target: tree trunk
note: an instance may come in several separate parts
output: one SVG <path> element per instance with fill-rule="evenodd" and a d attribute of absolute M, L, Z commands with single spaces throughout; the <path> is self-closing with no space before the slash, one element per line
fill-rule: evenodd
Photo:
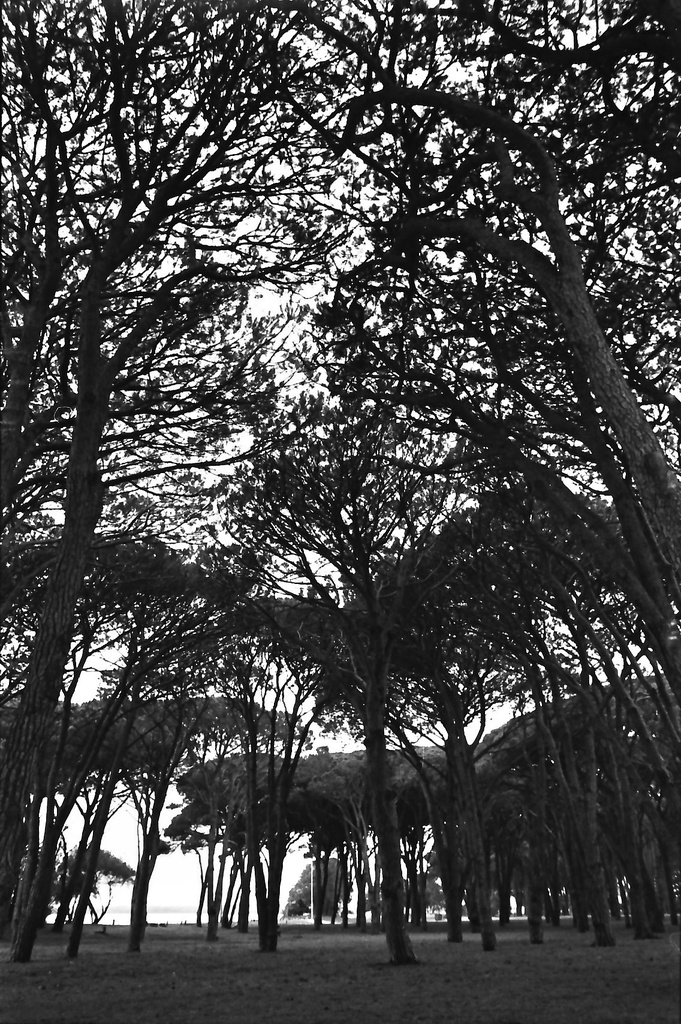
<path fill-rule="evenodd" d="M 322 853 L 318 842 L 315 842 L 314 849 L 314 855 L 311 885 L 311 903 L 313 907 L 313 926 L 314 930 L 320 930 L 322 925 L 323 897 L 324 894 Z"/>
<path fill-rule="evenodd" d="M 502 850 L 500 837 L 496 843 L 495 854 L 497 885 L 499 904 L 499 927 L 504 927 L 510 922 L 511 912 L 511 899 L 514 862 L 514 856 L 506 850 Z"/>
<path fill-rule="evenodd" d="M 92 888 L 96 874 L 98 856 L 104 832 L 108 821 L 109 811 L 118 775 L 118 764 L 114 764 L 109 783 L 104 789 L 95 816 L 83 878 L 81 882 L 81 889 L 77 905 L 73 916 L 67 948 L 67 956 L 72 959 L 78 956 L 79 948 L 86 914 Z"/>
<path fill-rule="evenodd" d="M 559 868 L 559 857 L 558 844 L 555 837 L 551 843 L 550 854 L 550 877 L 548 890 L 550 901 L 550 922 L 553 927 L 559 927 L 561 923 L 561 882 Z"/>
<path fill-rule="evenodd" d="M 149 885 L 158 854 L 160 836 L 158 830 L 158 824 L 156 818 L 144 838 L 141 856 L 138 863 L 131 901 L 131 911 L 127 952 L 140 952 L 145 935 L 147 920 L 147 908 Z"/>
<path fill-rule="evenodd" d="M 220 853 L 217 880 L 215 886 L 213 905 L 213 918 L 209 917 L 209 921 L 207 941 L 216 941 L 218 936 L 218 930 L 222 923 L 220 914 L 222 903 L 226 865 L 229 847 L 228 830 L 225 829 Z"/>
<path fill-rule="evenodd" d="M 454 781 L 448 776 L 447 783 L 447 797 L 448 815 L 444 820 L 426 779 L 422 779 L 422 786 L 426 800 L 432 828 L 434 846 L 440 869 L 440 876 L 445 902 L 445 912 L 447 924 L 447 942 L 463 942 L 462 911 L 462 891 L 458 844 L 458 826 L 453 814 L 454 800 Z"/>
<path fill-rule="evenodd" d="M 368 893 L 371 927 L 371 934 L 377 934 L 385 928 L 384 911 L 381 889 L 381 882 L 382 876 L 380 860 L 380 854 L 377 853 L 374 858 L 374 867 L 373 874 L 370 869 L 366 872 L 369 881 L 368 888 Z M 404 894 L 402 889 L 402 904 L 404 908 Z"/>
<path fill-rule="evenodd" d="M 445 892 L 445 909 L 447 920 L 447 941 L 457 943 L 463 942 L 463 930 L 462 913 L 463 893 L 461 885 L 453 881 Z"/>
<path fill-rule="evenodd" d="M 543 920 L 544 898 L 546 888 L 544 864 L 543 832 L 544 822 L 540 808 L 536 807 L 529 811 L 528 840 L 529 845 L 527 915 L 530 944 L 542 944 L 544 940 Z M 540 796 L 535 790 L 535 798 Z"/>
<path fill-rule="evenodd" d="M 39 625 L 32 644 L 25 685 L 0 755 L 0 923 L 4 923 L 16 887 L 23 849 L 22 824 L 30 793 L 35 792 L 40 770 L 44 772 L 50 756 L 49 739 L 55 709 L 59 700 L 64 670 L 73 634 L 75 607 L 81 591 L 92 538 L 101 514 L 104 491 L 97 463 L 101 434 L 107 417 L 108 395 L 100 393 L 96 364 L 98 358 L 90 348 L 88 340 L 81 340 L 81 380 L 79 390 L 77 414 L 69 460 L 64 527 L 45 593 Z M 98 338 L 94 338 L 94 349 L 98 347 Z"/>
<path fill-rule="evenodd" d="M 153 806 L 145 831 L 141 857 L 137 868 L 132 897 L 130 927 L 127 952 L 140 952 L 146 929 L 147 908 L 149 887 L 158 856 L 160 841 L 160 830 L 159 825 L 174 768 L 179 762 L 186 740 L 186 732 L 181 727 L 175 735 L 173 756 L 166 766 L 163 773 L 158 776 L 153 798 Z M 212 866 L 212 860 L 206 873 L 206 879 Z M 212 895 L 209 887 L 207 887 L 208 896 Z"/>
<path fill-rule="evenodd" d="M 544 940 L 543 921 L 544 899 L 543 874 L 541 864 L 537 861 L 536 856 L 531 858 L 528 871 L 529 875 L 528 910 L 527 916 L 530 944 L 542 944 Z"/>
<path fill-rule="evenodd" d="M 348 928 L 350 893 L 351 886 L 350 884 L 349 869 L 348 846 L 347 842 L 343 842 L 339 850 L 338 857 L 338 870 L 341 875 L 341 922 L 343 930 Z"/>
<path fill-rule="evenodd" d="M 344 874 L 341 868 L 341 852 L 344 844 L 341 842 L 340 847 L 337 851 L 336 866 L 334 877 L 333 891 L 331 907 L 331 914 L 330 921 L 331 925 L 335 925 L 337 918 L 343 895 L 344 879 Z"/>
<path fill-rule="evenodd" d="M 279 913 L 281 894 L 281 882 L 286 851 L 287 836 L 286 825 L 286 788 L 277 794 L 275 811 L 269 823 L 268 849 L 269 857 L 264 925 L 259 928 L 260 942 L 260 951 L 265 952 L 276 952 L 278 946 L 279 930 Z"/>
<path fill-rule="evenodd" d="M 649 922 L 644 889 L 641 840 L 637 811 L 640 802 L 637 793 L 637 782 L 617 745 L 612 744 L 611 771 L 613 782 L 617 795 L 617 803 L 622 839 L 618 846 L 618 855 L 629 885 L 629 905 L 631 913 L 630 925 L 633 925 L 635 939 L 645 940 L 652 937 L 652 930 Z"/>
<path fill-rule="evenodd" d="M 268 916 L 267 884 L 259 849 L 252 867 L 255 883 L 255 891 L 259 944 L 260 951 L 264 952 L 275 951 L 270 949 L 268 942 L 269 923 Z"/>
<path fill-rule="evenodd" d="M 250 907 L 250 896 L 252 869 L 250 857 L 246 855 L 245 862 L 241 869 L 241 894 L 239 902 L 239 906 L 237 928 L 238 933 L 245 934 L 249 931 Z"/>
<path fill-rule="evenodd" d="M 597 765 L 593 722 L 587 722 L 584 730 L 586 790 L 585 834 L 584 839 L 586 858 L 587 887 L 592 920 L 597 946 L 607 947 L 616 945 L 611 925 L 598 829 L 598 818 Z"/>
<path fill-rule="evenodd" d="M 217 941 L 218 935 L 218 920 L 220 904 L 220 900 L 216 898 L 215 873 L 215 855 L 217 843 L 217 814 L 212 807 L 207 848 L 206 890 L 208 922 L 206 941 Z"/>
<path fill-rule="evenodd" d="M 384 723 L 386 684 L 382 676 L 367 680 L 365 712 L 365 745 L 367 756 L 367 777 L 370 788 L 373 812 L 373 824 L 377 836 L 381 871 L 381 883 L 386 939 L 390 962 L 396 965 L 407 965 L 416 961 L 404 920 L 403 887 L 401 864 L 400 836 L 397 815 L 395 794 L 390 784 Z"/>
<path fill-rule="evenodd" d="M 240 873 L 240 864 L 235 853 L 231 868 L 227 893 L 224 902 L 221 920 L 221 928 L 228 929 L 232 927 L 234 910 L 235 893 L 237 881 Z"/>
<path fill-rule="evenodd" d="M 618 921 L 621 920 L 621 909 L 618 892 L 616 870 L 612 855 L 610 852 L 604 858 L 604 867 L 608 897 L 608 902 L 611 918 Z"/>
<path fill-rule="evenodd" d="M 660 934 L 665 932 L 664 916 L 654 881 L 644 861 L 642 865 L 643 882 L 646 908 L 651 929 L 653 934 Z"/>
<path fill-rule="evenodd" d="M 477 897 L 477 889 L 476 882 L 473 878 L 465 888 L 465 901 L 470 930 L 472 934 L 479 934 L 481 929 L 480 918 Z"/>
<path fill-rule="evenodd" d="M 574 927 L 581 933 L 587 933 L 590 929 L 587 887 L 586 883 L 584 862 L 579 845 L 574 836 L 569 835 L 570 822 L 565 824 L 566 832 L 563 845 L 564 857 L 568 872 L 568 885 L 570 904 Z"/>
<path fill-rule="evenodd" d="M 474 881 L 476 914 L 479 925 L 483 951 L 494 951 L 496 947 L 496 937 L 492 917 L 490 898 L 489 865 L 485 848 L 480 806 L 475 779 L 475 771 L 470 750 L 463 736 L 459 742 L 464 745 L 464 749 L 460 749 L 457 739 L 453 738 L 454 755 L 460 787 L 466 822 L 466 844 L 471 863 L 470 868 Z"/>
<path fill-rule="evenodd" d="M 427 931 L 428 926 L 427 921 L 427 871 L 422 869 L 419 873 L 418 880 L 419 908 L 419 917 L 417 923 L 421 931 Z"/>
<path fill-rule="evenodd" d="M 20 879 L 16 894 L 12 924 L 12 939 L 9 959 L 14 962 L 29 962 L 37 934 L 39 917 L 45 900 L 48 896 L 51 873 L 45 878 L 45 858 L 40 856 L 40 827 L 41 809 L 44 802 L 42 789 L 34 797 L 31 803 L 28 816 L 28 842 Z M 55 840 L 55 851 L 58 837 Z"/>
<path fill-rule="evenodd" d="M 366 888 L 365 859 L 363 855 L 362 845 L 367 841 L 364 837 L 359 837 L 357 841 L 356 868 L 355 867 L 357 890 L 357 908 L 356 927 L 362 932 L 366 932 Z"/>
<path fill-rule="evenodd" d="M 529 813 L 528 832 L 529 854 L 528 872 L 529 880 L 528 905 L 528 920 L 530 944 L 542 944 L 544 939 L 543 924 L 544 896 L 546 890 L 545 849 L 547 788 L 546 769 L 546 756 L 543 725 L 543 710 L 539 685 L 535 683 L 534 687 L 537 748 L 537 762 L 531 773 L 532 777 L 532 786 L 533 806 Z"/>
<path fill-rule="evenodd" d="M 68 917 L 69 909 L 78 887 L 78 882 L 84 867 L 87 855 L 88 844 L 91 832 L 91 826 L 89 822 L 84 822 L 84 828 L 74 857 L 71 863 L 66 885 L 62 892 L 59 905 L 52 928 L 54 933 L 63 933 L 64 925 Z"/>
<path fill-rule="evenodd" d="M 203 910 L 206 902 L 208 886 L 208 874 L 204 872 L 201 864 L 201 881 L 199 899 L 196 912 L 195 925 L 198 928 L 202 928 L 202 922 Z"/>
<path fill-rule="evenodd" d="M 669 850 L 663 842 L 660 846 L 660 853 L 669 908 L 670 920 L 671 927 L 677 927 L 679 923 L 678 907 L 677 906 L 678 898 L 675 890 L 674 877 Z"/>

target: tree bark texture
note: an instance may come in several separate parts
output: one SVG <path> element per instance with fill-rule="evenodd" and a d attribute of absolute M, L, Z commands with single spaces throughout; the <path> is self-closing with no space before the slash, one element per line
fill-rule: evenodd
<path fill-rule="evenodd" d="M 482 946 L 485 951 L 494 951 L 496 947 L 496 936 L 492 916 L 490 897 L 489 859 L 486 851 L 480 804 L 472 754 L 461 728 L 447 738 L 447 751 L 454 767 L 459 787 L 459 796 L 465 828 L 466 849 L 470 860 L 470 869 L 473 877 L 476 909 L 480 930 Z"/>
<path fill-rule="evenodd" d="M 131 901 L 131 910 L 127 952 L 140 952 L 145 935 L 147 920 L 147 907 L 149 886 L 158 855 L 160 837 L 158 822 L 163 803 L 159 800 L 144 838 L 141 854 L 138 862 Z"/>
<path fill-rule="evenodd" d="M 385 730 L 385 680 L 380 677 L 366 680 L 365 728 L 365 745 L 367 757 L 367 775 L 371 794 L 374 826 L 378 842 L 381 873 L 381 886 L 386 940 L 391 964 L 399 965 L 413 964 L 416 960 L 404 922 L 404 903 L 401 861 L 400 835 L 396 807 L 396 797 L 390 785 Z"/>
<path fill-rule="evenodd" d="M 65 666 L 73 634 L 75 609 L 82 587 L 93 535 L 101 514 L 104 492 L 97 464 L 100 441 L 107 415 L 108 394 L 99 394 L 94 381 L 88 387 L 87 377 L 78 398 L 78 410 L 69 462 L 64 526 L 53 569 L 46 590 L 39 624 L 30 657 L 25 686 L 0 759 L 0 907 L 8 905 L 17 883 L 17 857 L 18 837 L 40 767 L 44 766 L 53 713 L 58 703 Z"/>
<path fill-rule="evenodd" d="M 447 781 L 446 799 L 447 813 L 443 818 L 438 802 L 434 798 L 427 780 L 423 780 L 423 789 L 427 804 L 433 833 L 433 840 L 440 869 L 440 875 L 445 901 L 445 913 L 447 924 L 447 942 L 463 942 L 461 872 L 458 843 L 458 828 L 454 813 L 454 783 L 450 776 Z"/>
<path fill-rule="evenodd" d="M 586 781 L 585 804 L 585 833 L 584 840 L 586 859 L 587 886 L 592 920 L 597 946 L 615 946 L 615 941 L 610 918 L 598 827 L 598 787 L 597 764 L 593 723 L 588 723 L 585 728 L 585 767 Z"/>

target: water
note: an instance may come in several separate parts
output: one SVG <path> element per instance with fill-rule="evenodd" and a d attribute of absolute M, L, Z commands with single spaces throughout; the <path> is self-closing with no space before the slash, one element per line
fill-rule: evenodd
<path fill-rule="evenodd" d="M 186 923 L 191 925 L 195 925 L 197 909 L 195 905 L 152 905 L 147 908 L 147 921 L 149 925 L 180 924 Z M 111 907 L 101 922 L 102 925 L 128 925 L 130 918 L 130 904 Z M 203 919 L 205 924 L 206 915 L 204 911 Z"/>

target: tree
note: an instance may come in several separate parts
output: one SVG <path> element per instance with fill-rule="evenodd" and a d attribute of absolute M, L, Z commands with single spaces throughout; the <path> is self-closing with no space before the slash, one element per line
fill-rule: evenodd
<path fill-rule="evenodd" d="M 286 907 L 287 916 L 295 917 L 310 914 L 312 909 L 312 878 L 309 866 L 304 868 L 298 881 L 289 892 Z M 320 916 L 334 918 L 337 901 L 339 862 L 336 858 L 329 858 L 327 865 L 326 879 L 321 893 L 317 893 L 316 898 L 321 903 L 319 911 Z M 315 912 L 318 907 L 315 903 Z"/>
<path fill-rule="evenodd" d="M 255 875 L 255 889 L 258 912 L 259 949 L 263 952 L 275 952 L 277 948 L 282 871 L 288 843 L 287 807 L 298 763 L 307 745 L 311 728 L 323 715 L 329 700 L 323 681 L 324 669 L 306 650 L 306 635 L 309 629 L 308 617 L 291 602 L 271 601 L 264 602 L 261 614 L 248 616 L 243 635 L 226 650 L 219 661 L 220 692 L 239 729 L 244 765 L 246 834 L 249 863 Z M 267 870 L 263 866 L 259 851 L 263 842 L 267 850 Z"/>
<path fill-rule="evenodd" d="M 263 57 L 292 19 L 259 9 L 189 2 L 180 6 L 160 0 L 138 7 L 113 0 L 104 5 L 14 1 L 2 10 L 6 52 L 2 115 L 7 126 L 3 228 L 7 247 L 2 314 L 4 395 L 2 461 L 3 555 L 9 561 L 5 610 L 21 599 L 28 580 L 13 554 L 24 542 L 47 541 L 40 566 L 45 585 L 19 707 L 3 750 L 0 777 L 0 907 L 7 908 L 15 889 L 20 851 L 16 839 L 45 745 L 72 636 L 74 609 L 82 587 L 91 545 L 102 516 L 140 528 L 145 516 L 118 489 L 123 483 L 232 459 L 228 441 L 254 413 L 247 382 L 269 389 L 262 330 L 246 319 L 244 346 L 231 328 L 218 339 L 216 325 L 242 320 L 247 283 L 285 278 L 316 259 L 329 237 L 324 229 L 305 238 L 294 210 L 299 194 L 307 205 L 316 187 L 297 193 L 300 169 L 287 163 L 286 144 L 297 126 L 277 110 L 278 77 L 285 72 Z M 285 190 L 287 213 L 273 230 L 270 197 Z M 188 439 L 211 450 L 187 458 Z M 220 417 L 215 430 L 204 429 L 209 413 Z"/>
<path fill-rule="evenodd" d="M 148 890 L 158 855 L 169 850 L 161 839 L 159 824 L 170 786 L 207 709 L 207 702 L 201 691 L 204 680 L 202 667 L 188 667 L 181 664 L 174 670 L 170 670 L 157 681 L 158 692 L 164 693 L 163 699 L 147 702 L 136 717 L 121 777 L 137 813 L 141 844 L 132 897 L 128 952 L 140 952 L 146 928 Z"/>
<path fill-rule="evenodd" d="M 390 709 L 390 725 L 425 786 L 431 787 L 432 762 L 414 742 L 415 733 L 436 744 L 444 752 L 447 799 L 441 802 L 437 822 L 433 821 L 446 890 L 451 886 L 449 908 L 454 922 L 460 901 L 459 843 L 463 841 L 471 871 L 468 889 L 475 892 L 476 918 L 484 949 L 492 952 L 496 946 L 490 899 L 489 857 L 486 849 L 482 799 L 476 769 L 477 750 L 484 733 L 489 711 L 504 700 L 508 669 L 497 637 L 480 635 L 480 620 L 485 618 L 476 570 L 469 564 L 478 545 L 484 542 L 472 494 L 465 512 L 453 515 L 409 585 L 409 597 L 398 643 L 401 656 Z M 430 791 L 431 817 L 435 818 L 436 804 Z M 458 842 L 452 817 L 458 817 Z M 461 936 L 456 928 L 449 938 L 458 940 Z"/>
<path fill-rule="evenodd" d="M 207 625 L 200 598 L 200 578 L 196 571 L 160 546 L 131 545 L 100 553 L 90 573 L 87 589 L 78 606 L 79 634 L 73 650 L 74 667 L 55 717 L 52 747 L 43 750 L 41 785 L 34 788 L 31 805 L 32 834 L 17 891 L 12 924 L 12 958 L 23 960 L 30 958 L 37 927 L 44 916 L 51 875 L 61 831 L 79 800 L 87 805 L 79 854 L 88 858 L 89 886 L 96 870 L 97 850 L 111 812 L 127 747 L 127 734 L 144 703 L 155 696 L 154 687 L 171 665 L 183 664 L 185 671 L 199 658 L 202 646 L 221 625 L 218 614 Z M 106 674 L 100 700 L 84 707 L 77 704 L 77 684 L 91 657 L 107 652 L 118 668 Z M 73 956 L 78 948 L 80 931 L 87 909 L 87 891 L 75 912 L 70 941 Z M 88 788 L 92 790 L 93 800 L 81 800 Z"/>
<path fill-rule="evenodd" d="M 424 417 L 424 427 L 456 435 L 461 441 L 452 451 L 452 462 L 486 458 L 521 475 L 551 511 L 584 537 L 595 556 L 617 568 L 619 583 L 646 623 L 679 703 L 681 636 L 674 610 L 679 588 L 681 500 L 676 449 L 679 425 L 677 361 L 670 340 L 678 326 L 678 238 L 667 230 L 670 209 L 678 213 L 673 102 L 679 86 L 678 14 L 624 2 L 603 9 L 582 5 L 565 18 L 562 3 L 520 12 L 512 5 L 461 4 L 454 10 L 355 5 L 324 10 L 297 4 L 319 43 L 288 102 L 298 111 L 312 82 L 327 92 L 323 118 L 308 117 L 323 142 L 353 155 L 366 172 L 357 172 L 351 188 L 369 197 L 371 232 L 356 267 L 339 278 L 337 297 L 327 320 L 338 366 L 337 387 Z M 337 75 L 320 83 L 314 68 L 318 52 L 337 54 Z"/>
<path fill-rule="evenodd" d="M 456 500 L 455 489 L 421 473 L 414 465 L 431 459 L 437 442 L 415 441 L 407 426 L 393 424 L 378 411 L 340 402 L 324 406 L 321 399 L 308 404 L 302 416 L 312 419 L 307 437 L 254 465 L 250 480 L 239 489 L 227 488 L 221 509 L 232 533 L 253 555 L 268 586 L 277 586 L 313 607 L 330 622 L 329 634 L 337 636 L 332 649 L 327 642 L 324 663 L 340 665 L 338 680 L 363 722 L 368 774 L 372 795 L 372 819 L 379 845 L 386 938 L 392 963 L 412 963 L 413 953 L 404 925 L 400 841 L 394 795 L 390 781 L 386 742 L 386 707 L 394 646 L 407 583 L 431 545 L 437 528 Z"/>
<path fill-rule="evenodd" d="M 346 928 L 351 885 L 350 874 L 354 876 L 357 892 L 356 926 L 366 932 L 367 892 L 372 929 L 378 931 L 380 924 L 379 887 L 380 878 L 378 866 L 372 868 L 370 852 L 375 843 L 372 826 L 371 794 L 364 751 L 331 753 L 321 750 L 301 761 L 292 797 L 290 811 L 292 822 L 297 830 L 310 836 L 310 852 L 316 878 L 315 893 L 321 893 L 325 863 L 328 872 L 331 854 L 337 850 L 339 867 L 342 872 L 343 924 Z M 317 899 L 313 921 L 316 927 L 321 927 L 323 902 Z"/>
<path fill-rule="evenodd" d="M 242 830 L 245 805 L 245 785 L 244 768 L 240 753 L 240 729 L 230 706 L 219 697 L 211 697 L 188 755 L 188 768 L 176 782 L 176 787 L 186 802 L 164 834 L 173 840 L 182 839 L 183 849 L 192 848 L 199 854 L 200 847 L 205 844 L 207 851 L 207 865 L 204 875 L 202 863 L 202 902 L 206 898 L 208 918 L 207 941 L 217 941 L 226 862 L 230 852 L 236 852 L 244 843 L 237 830 Z M 215 857 L 220 848 L 217 872 L 215 866 Z"/>
<path fill-rule="evenodd" d="M 111 904 L 114 886 L 131 882 L 135 876 L 135 871 L 131 866 L 106 850 L 100 848 L 97 858 L 97 868 L 92 889 L 90 894 L 89 903 L 93 923 L 98 924 L 106 914 Z M 65 888 L 75 891 L 80 888 L 78 876 L 74 877 L 74 867 L 77 862 L 77 851 L 71 851 L 65 855 L 58 869 L 58 874 L 64 878 Z M 101 900 L 101 906 L 97 908 L 93 900 L 97 897 Z M 106 892 L 102 895 L 101 886 L 106 885 Z"/>

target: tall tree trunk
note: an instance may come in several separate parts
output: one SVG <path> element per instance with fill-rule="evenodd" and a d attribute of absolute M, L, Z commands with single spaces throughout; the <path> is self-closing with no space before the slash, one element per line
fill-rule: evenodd
<path fill-rule="evenodd" d="M 445 902 L 445 913 L 447 925 L 447 942 L 463 942 L 462 911 L 462 892 L 458 842 L 458 828 L 454 813 L 454 783 L 452 778 L 448 776 L 446 802 L 448 809 L 447 817 L 443 818 L 437 802 L 434 798 L 428 780 L 422 777 L 422 787 L 425 796 L 432 828 L 435 851 L 440 868 L 440 875 Z"/>
<path fill-rule="evenodd" d="M 105 787 L 96 812 L 87 856 L 85 869 L 81 883 L 81 890 L 72 921 L 67 947 L 67 956 L 72 959 L 78 956 L 79 948 L 90 897 L 96 874 L 98 856 L 106 825 L 108 821 L 109 812 L 118 775 L 118 765 L 116 765 L 110 779 L 110 784 Z"/>
<path fill-rule="evenodd" d="M 100 441 L 108 410 L 108 393 L 101 390 L 97 328 L 92 339 L 81 338 L 80 379 L 77 413 L 69 459 L 64 527 L 49 580 L 46 587 L 38 629 L 32 644 L 24 689 L 0 754 L 0 927 L 4 922 L 17 884 L 22 852 L 22 822 L 40 773 L 44 770 L 50 756 L 49 739 L 55 709 L 59 701 L 64 671 L 73 634 L 75 609 L 82 587 L 92 538 L 102 510 L 104 490 L 97 464 Z"/>
<path fill-rule="evenodd" d="M 550 903 L 550 922 L 553 927 L 559 927 L 561 923 L 561 882 L 559 868 L 559 858 L 558 843 L 555 838 L 551 841 L 550 852 L 550 875 L 548 888 Z"/>
<path fill-rule="evenodd" d="M 404 921 L 403 885 L 401 863 L 400 835 L 396 807 L 396 796 L 390 784 L 384 720 L 385 708 L 386 682 L 383 672 L 378 678 L 374 677 L 367 680 L 365 712 L 365 745 L 367 757 L 367 776 L 370 787 L 373 812 L 373 823 L 378 841 L 386 941 L 391 963 L 399 965 L 413 964 L 416 960 Z"/>
<path fill-rule="evenodd" d="M 371 927 L 371 934 L 377 934 L 385 928 L 384 911 L 381 890 L 381 884 L 382 876 L 380 860 L 380 855 L 375 852 L 373 873 L 369 867 L 367 871 L 368 885 L 368 893 Z M 404 907 L 404 894 L 402 890 L 402 903 Z"/>
<path fill-rule="evenodd" d="M 569 830 L 572 823 L 568 822 L 565 827 L 566 831 L 563 843 L 564 858 L 568 871 L 568 887 L 574 927 L 581 933 L 585 933 L 590 930 L 589 907 L 586 877 L 586 870 L 580 844 L 575 837 L 569 835 Z"/>
<path fill-rule="evenodd" d="M 172 756 L 157 777 L 151 813 L 145 828 L 141 856 L 137 869 L 132 897 L 128 952 L 139 952 L 145 935 L 149 886 L 158 856 L 160 844 L 160 821 L 172 777 L 184 751 L 188 733 L 179 719 L 174 730 Z M 209 887 L 207 892 L 212 895 Z M 212 867 L 212 860 L 208 867 Z"/>
<path fill-rule="evenodd" d="M 514 863 L 514 852 L 503 849 L 502 844 L 502 838 L 498 837 L 495 847 L 495 856 L 497 887 L 499 903 L 499 926 L 503 927 L 509 924 L 511 915 L 511 898 Z"/>
<path fill-rule="evenodd" d="M 543 926 L 544 895 L 545 891 L 543 848 L 543 836 L 539 836 L 539 826 L 534 813 L 530 811 L 529 836 L 528 890 L 527 907 L 527 915 L 530 944 L 542 944 L 544 939 Z"/>
<path fill-rule="evenodd" d="M 672 866 L 669 849 L 665 843 L 660 843 L 660 855 L 664 876 L 664 880 L 669 908 L 670 920 L 671 927 L 677 927 L 679 923 L 678 906 L 678 898 L 675 888 L 674 872 Z"/>
<path fill-rule="evenodd" d="M 259 927 L 260 951 L 265 952 L 276 952 L 278 947 L 279 929 L 279 914 L 281 895 L 281 883 L 287 843 L 286 814 L 287 787 L 284 784 L 275 797 L 275 808 L 271 811 L 268 826 L 268 849 L 269 857 L 266 900 L 264 906 L 264 918 Z"/>
<path fill-rule="evenodd" d="M 470 861 L 470 868 L 474 882 L 476 915 L 479 925 L 483 951 L 494 951 L 496 947 L 496 936 L 493 923 L 490 898 L 489 861 L 485 848 L 484 836 L 472 754 L 463 734 L 458 737 L 453 737 L 447 742 L 456 768 L 464 814 L 466 822 L 466 846 Z"/>
<path fill-rule="evenodd" d="M 543 926 L 544 896 L 546 889 L 546 861 L 545 848 L 547 789 L 546 766 L 546 755 L 543 724 L 543 707 L 539 680 L 533 679 L 535 705 L 534 717 L 537 748 L 537 764 L 531 770 L 532 784 L 533 806 L 529 813 L 528 833 L 529 851 L 528 873 L 529 877 L 528 912 L 528 925 L 531 944 L 542 944 L 544 939 Z"/>
<path fill-rule="evenodd" d="M 21 902 L 21 909 L 16 910 L 14 919 L 17 935 L 17 953 L 19 948 L 19 934 L 23 935 L 24 950 L 29 960 L 38 930 L 44 926 L 49 909 L 51 889 L 61 828 L 58 821 L 47 822 L 43 833 L 34 874 L 29 887 L 27 899 Z"/>
<path fill-rule="evenodd" d="M 245 934 L 249 931 L 250 908 L 250 898 L 252 871 L 252 866 L 250 856 L 246 854 L 241 870 L 241 893 L 239 904 L 237 927 L 237 931 L 241 934 Z"/>
<path fill-rule="evenodd" d="M 357 906 L 356 927 L 362 932 L 366 932 L 367 925 L 366 920 L 366 908 L 367 904 L 366 897 L 366 869 L 362 846 L 366 844 L 366 838 L 360 835 L 357 840 L 357 848 L 355 870 L 357 889 Z"/>
<path fill-rule="evenodd" d="M 617 797 L 617 807 L 622 839 L 618 846 L 618 854 L 629 884 L 629 903 L 634 934 L 634 938 L 642 940 L 651 938 L 653 934 L 648 917 L 643 880 L 641 838 L 637 813 L 637 809 L 640 803 L 637 792 L 637 782 L 627 761 L 626 751 L 622 751 L 618 744 L 610 744 L 610 774 Z"/>
<path fill-rule="evenodd" d="M 471 933 L 475 934 L 479 934 L 481 929 L 477 895 L 477 885 L 474 877 L 466 884 L 465 891 L 465 900 L 469 924 Z"/>
<path fill-rule="evenodd" d="M 200 852 L 196 850 L 199 861 L 200 869 L 200 890 L 196 913 L 195 924 L 196 928 L 202 928 L 203 923 L 202 919 L 203 915 L 203 910 L 206 903 L 208 884 L 208 873 L 204 871 L 202 862 L 200 856 Z"/>
<path fill-rule="evenodd" d="M 621 910 L 618 893 L 616 869 L 612 854 L 609 849 L 604 855 L 604 867 L 608 897 L 608 901 L 611 918 L 618 921 L 621 920 Z"/>
<path fill-rule="evenodd" d="M 601 846 L 598 828 L 598 793 L 597 784 L 598 776 L 593 722 L 587 722 L 584 733 L 585 747 L 586 802 L 584 843 L 586 854 L 587 884 L 591 914 L 597 946 L 609 947 L 615 945 L 615 938 L 612 931 L 601 851 Z"/>
<path fill-rule="evenodd" d="M 348 928 L 350 893 L 351 887 L 349 873 L 348 845 L 346 841 L 342 842 L 338 852 L 338 871 L 341 877 L 341 922 L 343 930 Z"/>
<path fill-rule="evenodd" d="M 330 921 L 331 925 L 335 925 L 338 915 L 339 908 L 341 904 L 343 893 L 343 873 L 341 869 L 340 859 L 343 842 L 337 852 L 337 857 L 335 863 L 336 868 L 334 874 Z"/>
<path fill-rule="evenodd" d="M 323 874 L 322 853 L 318 839 L 314 844 L 314 853 L 311 882 L 311 903 L 313 923 L 314 930 L 320 930 L 322 925 L 323 895 Z"/>
<path fill-rule="evenodd" d="M 653 877 L 650 872 L 644 861 L 642 865 L 644 891 L 645 893 L 646 907 L 651 928 L 654 934 L 659 934 L 664 933 L 665 929 L 663 911 Z"/>
<path fill-rule="evenodd" d="M 419 918 L 417 923 L 421 931 L 428 931 L 427 912 L 427 870 L 419 870 L 418 882 L 419 904 Z"/>
<path fill-rule="evenodd" d="M 208 922 L 206 941 L 217 941 L 218 933 L 218 919 L 220 902 L 216 900 L 215 883 L 215 867 L 214 863 L 217 840 L 217 813 L 212 808 L 207 848 L 206 890 Z"/>
<path fill-rule="evenodd" d="M 144 940 L 147 922 L 147 909 L 149 885 L 158 854 L 160 837 L 158 829 L 158 822 L 156 818 L 144 838 L 141 855 L 137 867 L 131 902 L 131 910 L 127 952 L 141 952 L 141 945 Z"/>
<path fill-rule="evenodd" d="M 232 927 L 235 902 L 235 893 L 240 872 L 240 864 L 235 853 L 231 867 L 228 887 L 224 902 L 221 919 L 221 928 L 228 929 Z"/>
<path fill-rule="evenodd" d="M 220 913 L 222 905 L 225 873 L 229 847 L 228 828 L 225 828 L 219 859 L 219 864 L 217 878 L 215 887 L 212 918 L 209 914 L 209 922 L 207 938 L 208 942 L 217 940 L 218 934 L 218 930 L 222 923 Z"/>
<path fill-rule="evenodd" d="M 38 920 L 44 901 L 47 896 L 44 857 L 41 865 L 40 848 L 40 825 L 41 811 L 44 801 L 42 790 L 35 794 L 31 803 L 28 816 L 28 841 L 19 884 L 16 895 L 12 925 L 12 940 L 10 948 L 10 959 L 15 962 L 29 962 L 37 934 Z M 56 848 L 57 836 L 54 843 Z"/>

